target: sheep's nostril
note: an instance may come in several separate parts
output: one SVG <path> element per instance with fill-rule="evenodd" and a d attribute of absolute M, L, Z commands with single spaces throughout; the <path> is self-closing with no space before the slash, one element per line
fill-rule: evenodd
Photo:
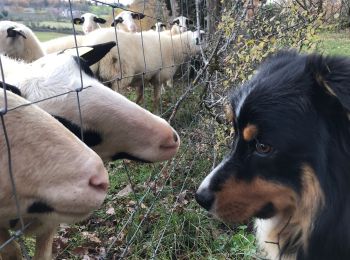
<path fill-rule="evenodd" d="M 95 189 L 101 191 L 106 192 L 108 188 L 108 182 L 106 182 L 104 178 L 100 176 L 96 175 L 96 176 L 91 177 L 89 181 L 89 185 Z"/>

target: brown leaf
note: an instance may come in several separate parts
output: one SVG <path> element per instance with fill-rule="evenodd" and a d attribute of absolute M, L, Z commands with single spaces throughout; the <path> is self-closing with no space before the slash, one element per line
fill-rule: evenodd
<path fill-rule="evenodd" d="M 125 197 L 127 196 L 133 191 L 131 186 L 129 183 L 128 185 L 117 193 L 116 197 L 123 198 L 121 197 Z"/>
<path fill-rule="evenodd" d="M 111 215 L 115 215 L 115 211 L 113 207 L 110 207 L 106 212 L 106 214 Z"/>

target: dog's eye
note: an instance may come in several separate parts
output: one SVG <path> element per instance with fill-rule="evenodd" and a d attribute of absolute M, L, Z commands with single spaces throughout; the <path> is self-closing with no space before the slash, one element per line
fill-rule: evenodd
<path fill-rule="evenodd" d="M 256 145 L 256 151 L 260 154 L 266 155 L 272 152 L 273 150 L 274 149 L 270 146 L 262 143 L 257 142 Z"/>

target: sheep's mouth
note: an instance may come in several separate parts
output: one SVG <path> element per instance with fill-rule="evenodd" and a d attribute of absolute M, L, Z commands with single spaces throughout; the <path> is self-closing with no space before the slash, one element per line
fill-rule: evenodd
<path fill-rule="evenodd" d="M 122 153 L 118 153 L 112 156 L 112 159 L 113 161 L 123 159 L 127 159 L 139 162 L 147 163 L 151 163 L 152 162 L 142 159 L 141 159 L 127 153 L 121 152 Z"/>

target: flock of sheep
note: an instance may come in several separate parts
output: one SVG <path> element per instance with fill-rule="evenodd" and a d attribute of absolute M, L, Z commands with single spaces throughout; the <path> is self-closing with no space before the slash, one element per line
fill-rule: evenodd
<path fill-rule="evenodd" d="M 198 52 L 201 41 L 199 33 L 188 30 L 190 20 L 185 17 L 176 18 L 172 27 L 169 31 L 160 23 L 155 24 L 155 30 L 137 32 L 137 27 L 134 20 L 143 18 L 141 14 L 124 11 L 116 17 L 111 28 L 100 28 L 99 24 L 106 21 L 91 14 L 85 14 L 73 22 L 82 23 L 85 35 L 64 37 L 44 43 L 40 42 L 31 30 L 24 25 L 10 21 L 0 21 L 0 59 L 3 70 L 3 77 L 0 86 L 10 91 L 0 91 L 0 108 L 7 107 L 7 114 L 1 115 L 0 140 L 0 245 L 9 240 L 10 236 L 9 229 L 15 229 L 28 225 L 27 233 L 36 236 L 36 246 L 34 259 L 51 259 L 53 238 L 59 223 L 73 223 L 84 218 L 101 205 L 106 195 L 108 184 L 108 176 L 103 163 L 122 158 L 128 158 L 141 161 L 152 162 L 167 160 L 175 156 L 180 144 L 180 139 L 175 130 L 163 119 L 153 114 L 116 92 L 124 93 L 126 87 L 131 86 L 136 87 L 138 103 L 143 99 L 143 80 L 150 83 L 154 88 L 154 102 L 156 110 L 162 84 L 172 79 L 179 65 Z M 21 249 L 15 240 L 11 240 L 0 252 L 0 259 L 22 259 Z M 90 46 L 77 48 L 79 55 L 75 55 L 75 41 L 81 46 Z M 100 82 L 110 82 L 108 88 Z M 15 192 L 11 183 L 15 183 Z M 10 154 L 6 152 L 10 146 Z M 4 137 L 8 134 L 8 140 Z"/>

